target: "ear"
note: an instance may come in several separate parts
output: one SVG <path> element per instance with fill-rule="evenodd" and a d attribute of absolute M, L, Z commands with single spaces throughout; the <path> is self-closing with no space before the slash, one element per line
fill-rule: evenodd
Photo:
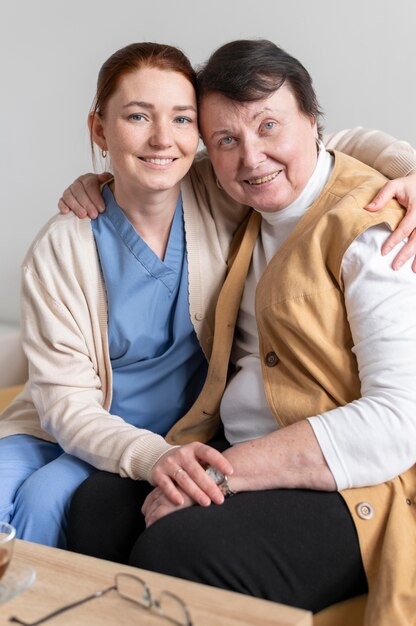
<path fill-rule="evenodd" d="M 310 119 L 312 130 L 316 139 L 318 139 L 318 126 L 317 119 L 315 115 L 309 115 Z"/>
<path fill-rule="evenodd" d="M 107 143 L 105 137 L 104 129 L 100 115 L 96 112 L 90 112 L 88 118 L 88 126 L 92 140 L 102 150 L 108 150 Z"/>

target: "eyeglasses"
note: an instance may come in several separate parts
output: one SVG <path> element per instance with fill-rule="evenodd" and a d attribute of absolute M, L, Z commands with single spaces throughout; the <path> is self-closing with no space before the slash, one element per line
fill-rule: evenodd
<path fill-rule="evenodd" d="M 64 606 L 48 614 L 34 622 L 27 622 L 13 616 L 9 618 L 9 622 L 17 623 L 23 626 L 37 626 L 69 610 L 85 603 L 93 599 L 103 596 L 111 591 L 115 590 L 121 597 L 157 614 L 163 618 L 178 626 L 193 626 L 189 611 L 185 603 L 176 595 L 168 591 L 162 591 L 157 599 L 152 596 L 150 589 L 145 581 L 137 576 L 123 573 L 120 573 L 115 576 L 115 581 L 114 585 L 90 595 L 70 604 Z"/>

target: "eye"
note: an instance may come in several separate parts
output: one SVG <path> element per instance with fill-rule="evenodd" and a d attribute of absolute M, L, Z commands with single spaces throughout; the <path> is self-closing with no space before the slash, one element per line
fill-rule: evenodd
<path fill-rule="evenodd" d="M 129 119 L 133 121 L 137 121 L 140 122 L 145 120 L 146 119 L 143 114 L 132 114 L 128 116 L 128 120 Z"/>
<path fill-rule="evenodd" d="M 185 125 L 191 123 L 192 123 L 193 120 L 187 117 L 181 116 L 176 118 L 175 117 L 175 122 L 180 125 Z"/>
<path fill-rule="evenodd" d="M 272 121 L 269 121 L 264 123 L 264 128 L 267 130 L 272 130 L 276 125 L 276 123 Z"/>
<path fill-rule="evenodd" d="M 220 139 L 220 145 L 227 146 L 232 145 L 234 142 L 235 141 L 233 137 L 229 136 L 225 136 Z"/>

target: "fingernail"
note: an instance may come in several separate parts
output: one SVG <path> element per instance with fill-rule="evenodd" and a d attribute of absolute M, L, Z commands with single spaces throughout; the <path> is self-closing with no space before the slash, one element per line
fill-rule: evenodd
<path fill-rule="evenodd" d="M 393 269 L 398 270 L 403 266 L 403 262 L 401 261 L 399 261 L 394 264 Z"/>
<path fill-rule="evenodd" d="M 375 202 L 373 202 L 369 203 L 366 207 L 367 208 L 372 208 L 376 206 Z"/>
<path fill-rule="evenodd" d="M 391 246 L 387 246 L 383 248 L 382 247 L 381 254 L 384 256 L 388 254 L 392 249 L 392 247 Z"/>

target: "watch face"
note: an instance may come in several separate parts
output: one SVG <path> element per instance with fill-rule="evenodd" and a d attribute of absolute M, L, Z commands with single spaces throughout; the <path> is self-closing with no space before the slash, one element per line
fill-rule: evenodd
<path fill-rule="evenodd" d="M 225 478 L 225 477 L 222 473 L 214 467 L 213 466 L 209 466 L 206 470 L 206 472 L 214 481 L 218 486 L 222 484 Z"/>
<path fill-rule="evenodd" d="M 235 494 L 234 493 L 229 486 L 228 482 L 228 478 L 218 470 L 214 467 L 210 466 L 206 469 L 206 473 L 213 479 L 216 484 L 220 489 L 224 496 L 224 497 L 228 497 Z"/>

